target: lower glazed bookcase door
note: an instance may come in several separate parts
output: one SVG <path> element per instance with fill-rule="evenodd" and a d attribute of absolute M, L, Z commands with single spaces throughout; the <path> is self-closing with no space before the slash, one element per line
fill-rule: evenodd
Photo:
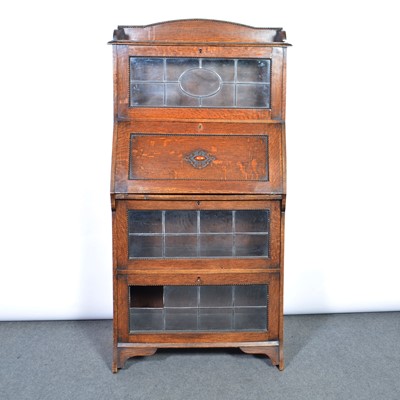
<path fill-rule="evenodd" d="M 279 364 L 279 271 L 246 273 L 229 272 L 224 275 L 223 283 L 218 281 L 221 275 L 206 271 L 177 274 L 172 278 L 172 274 L 160 271 L 152 271 L 146 274 L 143 270 L 141 274 L 132 273 L 119 275 L 118 280 L 118 314 L 115 321 L 116 338 L 114 357 L 114 369 L 122 368 L 126 360 L 131 357 L 154 354 L 158 348 L 191 347 L 238 347 L 249 353 L 260 353 L 269 356 L 274 365 Z M 154 284 L 149 285 L 149 274 Z"/>

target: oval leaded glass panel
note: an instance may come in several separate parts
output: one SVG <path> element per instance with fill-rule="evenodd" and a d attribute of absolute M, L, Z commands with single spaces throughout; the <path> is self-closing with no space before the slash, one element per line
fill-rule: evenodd
<path fill-rule="evenodd" d="M 194 68 L 186 71 L 180 76 L 179 80 L 180 88 L 186 93 L 191 96 L 196 97 L 206 97 L 211 96 L 215 94 L 220 90 L 221 86 L 221 77 L 214 71 L 208 69 L 202 68 Z"/>

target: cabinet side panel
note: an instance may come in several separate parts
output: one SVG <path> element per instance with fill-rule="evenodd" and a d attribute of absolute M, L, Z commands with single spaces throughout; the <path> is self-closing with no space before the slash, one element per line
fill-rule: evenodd
<path fill-rule="evenodd" d="M 272 66 L 271 95 L 271 99 L 272 105 L 271 107 L 272 119 L 279 120 L 283 120 L 282 107 L 282 83 L 283 79 L 282 75 L 283 65 L 283 48 L 274 48 L 273 51 Z"/>
<path fill-rule="evenodd" d="M 128 46 L 114 46 L 118 48 L 117 49 L 118 64 L 117 65 L 118 83 L 117 87 L 118 91 L 117 110 L 117 119 L 126 118 L 127 114 L 129 98 L 129 67 Z"/>
<path fill-rule="evenodd" d="M 114 234 L 114 238 L 113 242 L 116 264 L 116 268 L 120 268 L 127 265 L 128 257 L 128 238 L 127 215 L 127 206 L 126 201 L 116 201 L 116 212 Z"/>
<path fill-rule="evenodd" d="M 279 295 L 279 356 L 279 369 L 282 370 L 284 369 L 284 355 L 283 351 L 284 343 L 284 259 L 285 221 L 285 214 L 284 209 L 281 214 L 281 221 L 280 244 L 280 272 Z"/>
<path fill-rule="evenodd" d="M 118 60 L 117 47 L 113 46 L 113 100 L 114 112 L 113 135 L 112 156 L 111 169 L 111 173 L 110 192 L 111 194 L 115 193 L 115 181 L 116 161 L 117 137 L 118 126 L 117 117 L 118 88 Z"/>

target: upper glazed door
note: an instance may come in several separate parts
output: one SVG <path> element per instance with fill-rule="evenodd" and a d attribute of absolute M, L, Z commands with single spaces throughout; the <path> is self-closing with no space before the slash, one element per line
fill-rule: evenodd
<path fill-rule="evenodd" d="M 236 120 L 284 120 L 284 107 L 282 95 L 284 76 L 284 49 L 276 47 L 255 47 L 249 48 L 235 47 L 161 46 L 116 46 L 118 84 L 117 117 L 121 119 L 213 119 Z"/>

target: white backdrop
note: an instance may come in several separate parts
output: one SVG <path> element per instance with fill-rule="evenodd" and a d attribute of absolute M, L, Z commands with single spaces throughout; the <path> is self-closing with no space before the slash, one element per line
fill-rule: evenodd
<path fill-rule="evenodd" d="M 0 11 L 0 25 L 2 44 L 0 68 L 0 171 L 1 177 L 0 240 L 0 320 L 112 318 L 111 254 L 111 227 L 109 193 L 110 163 L 112 139 L 112 50 L 106 44 L 118 24 L 145 24 L 179 18 L 205 18 L 226 20 L 256 26 L 283 26 L 293 47 L 288 50 L 287 132 L 288 172 L 285 309 L 286 314 L 400 310 L 400 254 L 399 124 L 400 61 L 397 46 L 400 37 L 394 1 L 264 1 L 248 0 L 242 3 L 203 0 L 195 6 L 184 1 L 143 2 L 121 0 L 117 2 L 72 0 L 6 2 Z"/>

